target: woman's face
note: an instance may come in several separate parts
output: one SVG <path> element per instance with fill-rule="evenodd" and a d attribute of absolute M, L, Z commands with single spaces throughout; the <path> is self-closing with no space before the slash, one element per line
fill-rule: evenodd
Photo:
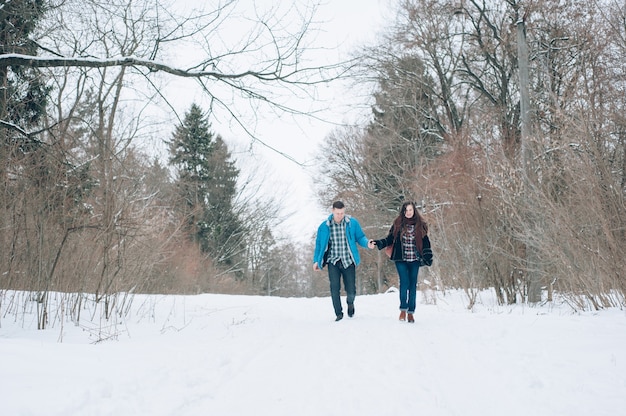
<path fill-rule="evenodd" d="M 405 208 L 405 217 L 408 218 L 412 218 L 414 215 L 414 208 L 412 204 L 408 204 Z"/>

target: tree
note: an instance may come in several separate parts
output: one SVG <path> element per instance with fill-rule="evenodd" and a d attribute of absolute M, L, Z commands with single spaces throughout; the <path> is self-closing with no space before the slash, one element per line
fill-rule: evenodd
<path fill-rule="evenodd" d="M 418 57 L 409 55 L 399 56 L 392 53 L 378 56 L 378 70 L 377 89 L 374 94 L 373 119 L 368 128 L 368 133 L 364 138 L 365 153 L 364 160 L 376 193 L 386 200 L 390 208 L 400 206 L 405 197 L 409 197 L 413 194 L 412 184 L 420 168 L 439 156 L 445 135 L 437 118 L 437 103 L 431 99 L 432 81 L 426 72 L 422 61 Z"/>
<path fill-rule="evenodd" d="M 343 75 L 346 63 L 323 65 L 308 64 L 305 53 L 309 44 L 308 33 L 312 31 L 316 6 L 314 2 L 294 5 L 274 4 L 264 7 L 256 3 L 251 11 L 249 5 L 230 0 L 216 4 L 203 4 L 192 9 L 170 8 L 162 2 L 114 0 L 104 3 L 93 0 L 63 0 L 26 42 L 35 47 L 31 52 L 23 50 L 0 54 L 0 68 L 39 68 L 54 73 L 65 69 L 74 74 L 89 73 L 104 76 L 109 68 L 123 69 L 136 80 L 134 89 L 149 100 L 163 99 L 166 105 L 172 106 L 159 89 L 165 75 L 197 81 L 197 89 L 203 92 L 213 111 L 222 110 L 253 136 L 245 121 L 241 119 L 245 103 L 256 111 L 265 110 L 303 114 L 315 113 L 310 100 L 304 101 L 305 111 L 285 104 L 286 93 L 296 98 L 315 95 L 315 85 L 326 83 Z M 239 29 L 234 38 L 231 29 L 234 25 Z M 248 7 L 243 18 L 240 7 Z M 8 121 L 0 116 L 0 122 Z M 254 140 L 263 144 L 259 137 Z"/>
<path fill-rule="evenodd" d="M 340 191 L 377 210 L 367 217 L 380 219 L 389 208 L 382 206 L 372 191 L 426 196 L 429 217 L 435 219 L 432 235 L 444 259 L 433 269 L 445 277 L 444 285 L 465 287 L 472 306 L 477 289 L 493 287 L 501 303 L 541 299 L 529 292 L 539 284 L 551 294 L 556 287 L 582 309 L 589 304 L 599 308 L 624 302 L 624 260 L 617 253 L 624 250 L 624 124 L 624 8 L 619 2 L 608 1 L 563 3 L 555 0 L 524 1 L 481 1 L 403 0 L 399 2 L 397 20 L 378 48 L 371 48 L 363 61 L 369 64 L 365 80 L 376 83 L 373 129 L 361 134 L 332 134 L 328 139 L 335 161 L 325 192 Z M 427 125 L 441 145 L 436 155 L 411 162 L 410 134 Z M 517 33 L 524 21 L 528 43 L 528 76 L 521 86 Z M 532 129 L 521 142 L 523 114 Z M 534 177 L 531 186 L 524 186 L 524 174 Z M 522 114 L 520 96 L 528 91 Z M 375 127 L 384 127 L 384 134 L 376 134 Z M 367 188 L 370 179 L 376 186 Z"/>
<path fill-rule="evenodd" d="M 36 135 L 30 135 L 26 132 L 38 125 L 45 114 L 45 108 L 50 90 L 45 84 L 47 79 L 35 68 L 5 65 L 0 64 L 0 172 L 1 192 L 5 192 L 8 186 L 6 174 L 11 164 L 17 168 L 13 171 L 19 171 L 20 160 L 26 154 L 40 147 L 42 141 L 37 139 Z M 0 56 L 16 54 L 35 54 L 38 50 L 30 38 L 46 11 L 45 2 L 41 0 L 33 1 L 17 0 L 3 3 L 0 7 Z M 8 200 L 8 194 L 0 193 L 2 200 Z"/>
<path fill-rule="evenodd" d="M 176 170 L 176 184 L 181 204 L 182 213 L 186 219 L 189 233 L 198 244 L 202 251 L 211 253 L 218 262 L 234 266 L 241 257 L 243 227 L 233 208 L 234 199 L 237 193 L 236 185 L 239 172 L 222 138 L 211 131 L 209 121 L 198 105 L 192 104 L 181 125 L 177 126 L 172 138 L 168 143 L 170 151 L 170 163 Z"/>
<path fill-rule="evenodd" d="M 468 104 L 467 99 L 469 87 L 460 81 L 459 72 L 463 64 L 463 53 L 467 43 L 460 40 L 458 34 L 463 32 L 463 24 L 455 17 L 462 12 L 457 2 L 431 0 L 425 1 L 405 0 L 398 2 L 398 12 L 396 21 L 391 24 L 390 30 L 384 40 L 385 44 L 374 56 L 389 56 L 394 53 L 419 62 L 420 71 L 410 75 L 412 79 L 429 77 L 429 82 L 423 82 L 419 86 L 432 104 L 430 123 L 436 126 L 436 131 L 444 141 L 453 143 L 463 138 L 463 128 L 467 119 Z M 390 58 L 383 58 L 385 62 L 390 62 Z"/>
<path fill-rule="evenodd" d="M 45 298 L 49 290 L 96 293 L 95 301 L 105 301 L 104 316 L 108 320 L 120 306 L 116 293 L 144 287 L 161 287 L 149 284 L 153 268 L 177 240 L 178 224 L 169 225 L 168 207 L 157 203 L 162 196 L 155 183 L 148 186 L 143 180 L 146 170 L 135 146 L 140 138 L 149 143 L 161 140 L 153 124 L 148 124 L 144 110 L 151 103 L 165 104 L 165 108 L 174 109 L 160 87 L 173 78 L 194 80 L 211 108 L 239 118 L 245 111 L 242 102 L 257 110 L 299 111 L 284 105 L 284 94 L 314 93 L 314 86 L 335 78 L 342 67 L 307 65 L 302 54 L 308 44 L 306 37 L 314 15 L 315 5 L 272 6 L 264 11 L 257 7 L 255 20 L 249 14 L 238 19 L 240 2 L 227 1 L 180 13 L 161 2 L 114 0 L 103 3 L 95 0 L 24 1 L 14 0 L 0 6 L 0 72 L 3 84 L 0 90 L 0 169 L 3 187 L 1 196 L 2 246 L 11 248 L 1 252 L 2 286 L 40 291 L 42 328 L 47 322 Z M 219 260 L 231 259 L 242 250 L 234 240 L 242 234 L 225 228 L 223 220 L 217 232 L 230 238 L 229 244 L 220 246 Z M 67 309 L 78 322 L 82 296 L 78 295 L 67 300 Z M 214 156 L 227 159 L 228 150 L 219 139 Z M 225 32 L 236 25 L 241 30 L 235 39 L 225 39 Z M 165 228 L 171 235 L 158 234 Z M 232 101 L 234 95 L 245 101 Z"/>
<path fill-rule="evenodd" d="M 0 119 L 2 123 L 0 130 L 3 134 L 3 147 L 8 145 L 6 128 L 22 126 L 25 130 L 37 124 L 44 113 L 47 94 L 49 90 L 45 85 L 46 80 L 37 69 L 23 66 L 0 65 Z M 44 15 L 46 9 L 44 0 L 29 1 L 23 0 L 17 0 L 4 3 L 0 9 L 0 56 L 23 54 L 34 54 L 38 51 L 36 45 L 31 41 L 30 37 Z"/>

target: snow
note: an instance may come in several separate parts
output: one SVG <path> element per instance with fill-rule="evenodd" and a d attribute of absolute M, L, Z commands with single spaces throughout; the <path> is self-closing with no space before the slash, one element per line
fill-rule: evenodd
<path fill-rule="evenodd" d="M 479 304 L 469 312 L 461 291 L 425 296 L 421 293 L 414 324 L 398 321 L 398 293 L 357 296 L 355 316 L 335 323 L 330 298 L 281 298 L 208 294 L 193 296 L 134 296 L 129 317 L 111 324 L 96 317 L 90 322 L 86 311 L 79 326 L 55 318 L 54 327 L 38 332 L 34 313 L 21 311 L 17 316 L 6 311 L 8 302 L 2 302 L 0 321 L 0 412 L 4 415 L 368 415 L 592 415 L 622 415 L 626 408 L 626 313 L 618 308 L 592 312 L 575 312 L 564 304 L 530 307 L 526 305 L 497 306 L 489 292 L 481 293 Z"/>

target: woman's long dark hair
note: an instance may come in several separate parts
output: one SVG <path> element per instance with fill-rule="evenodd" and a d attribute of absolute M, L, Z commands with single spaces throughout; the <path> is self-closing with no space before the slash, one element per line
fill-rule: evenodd
<path fill-rule="evenodd" d="M 415 225 L 415 239 L 421 252 L 421 244 L 422 238 L 428 233 L 428 226 L 425 220 L 418 211 L 418 210 L 414 202 L 408 201 L 402 204 L 398 217 L 394 221 L 393 225 L 394 235 L 394 241 L 400 236 L 400 233 L 405 233 L 406 231 L 407 225 Z M 413 206 L 414 214 L 412 218 L 406 218 L 405 214 L 406 210 L 409 205 Z"/>

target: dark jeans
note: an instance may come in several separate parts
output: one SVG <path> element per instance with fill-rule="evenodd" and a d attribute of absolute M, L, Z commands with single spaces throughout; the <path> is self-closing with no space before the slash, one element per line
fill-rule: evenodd
<path fill-rule="evenodd" d="M 407 261 L 396 261 L 395 264 L 399 277 L 400 282 L 399 286 L 400 310 L 408 311 L 410 313 L 414 313 L 416 306 L 416 288 L 418 280 L 419 265 L 420 261 L 405 262 Z"/>
<path fill-rule="evenodd" d="M 345 289 L 347 296 L 347 301 L 348 305 L 353 304 L 356 296 L 356 284 L 355 280 L 356 276 L 355 269 L 355 265 L 353 264 L 346 268 L 341 265 L 341 262 L 337 262 L 338 265 L 328 264 L 328 272 L 329 276 L 331 297 L 336 316 L 343 314 L 340 295 L 341 285 L 341 277 L 343 276 L 344 289 Z"/>

